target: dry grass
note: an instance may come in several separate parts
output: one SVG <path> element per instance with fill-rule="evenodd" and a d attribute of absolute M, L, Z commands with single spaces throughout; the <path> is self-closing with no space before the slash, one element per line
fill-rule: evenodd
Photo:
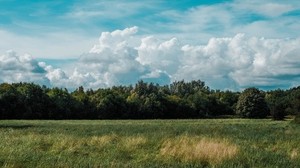
<path fill-rule="evenodd" d="M 127 149 L 135 149 L 140 146 L 144 144 L 146 144 L 147 140 L 145 137 L 139 136 L 133 136 L 131 137 L 125 137 L 121 140 L 123 140 L 123 146 Z"/>
<path fill-rule="evenodd" d="M 290 157 L 292 160 L 297 159 L 299 155 L 298 156 L 298 152 L 297 149 L 293 149 L 290 154 Z"/>
<path fill-rule="evenodd" d="M 148 140 L 144 137 L 140 136 L 128 136 L 130 137 L 124 136 L 119 136 L 115 134 L 109 134 L 111 135 L 95 136 L 94 136 L 90 138 L 77 138 L 65 136 L 64 137 L 60 137 L 59 140 L 54 141 L 51 148 L 54 152 L 66 151 L 73 152 L 80 149 L 81 148 L 86 147 L 90 147 L 100 149 L 110 146 L 117 146 L 120 148 L 128 150 L 134 150 L 138 147 L 146 143 L 147 141 Z"/>
<path fill-rule="evenodd" d="M 193 162 L 202 162 L 212 164 L 216 164 L 220 163 L 225 160 L 232 158 L 237 155 L 238 151 L 238 146 L 231 144 L 225 140 L 211 139 L 207 138 L 193 137 L 182 136 L 175 139 L 168 139 L 164 141 L 160 151 L 160 155 L 166 157 L 173 157 L 182 161 L 188 162 L 192 161 Z"/>
<path fill-rule="evenodd" d="M 91 139 L 87 140 L 87 144 L 92 146 L 99 147 L 103 147 L 118 140 L 119 137 L 117 135 L 113 134 L 110 135 L 97 136 L 93 136 Z"/>
<path fill-rule="evenodd" d="M 52 141 L 52 145 L 50 151 L 55 152 L 63 152 L 61 151 L 73 152 L 77 150 L 82 146 L 83 142 L 83 141 L 79 139 L 75 139 L 71 137 L 67 136 L 63 136 L 65 137 L 58 137 L 60 138 L 53 142 Z"/>

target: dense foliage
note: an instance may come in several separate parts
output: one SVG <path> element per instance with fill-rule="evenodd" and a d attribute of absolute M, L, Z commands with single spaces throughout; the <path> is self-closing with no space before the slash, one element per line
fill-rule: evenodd
<path fill-rule="evenodd" d="M 300 115 L 298 114 L 295 119 L 295 123 L 300 124 Z"/>
<path fill-rule="evenodd" d="M 246 118 L 264 118 L 268 115 L 269 111 L 268 107 L 263 94 L 261 91 L 256 88 L 248 88 L 243 91 L 239 97 L 237 104 L 236 113 L 240 116 Z"/>
<path fill-rule="evenodd" d="M 285 116 L 290 114 L 295 115 L 300 111 L 300 87 L 289 89 L 291 90 L 277 90 L 265 92 L 254 88 L 249 88 L 240 93 L 239 92 L 214 90 L 208 88 L 202 80 L 188 82 L 182 81 L 176 81 L 169 85 L 162 86 L 152 83 L 147 83 L 140 81 L 134 86 L 116 86 L 109 88 L 101 88 L 97 90 L 85 90 L 82 86 L 72 92 L 61 88 L 49 88 L 31 83 L 15 83 L 11 84 L 5 83 L 0 84 L 0 119 L 166 119 L 189 118 L 212 118 L 227 115 L 233 116 L 233 115 L 251 118 L 263 118 L 270 114 L 276 120 L 284 119 Z"/>

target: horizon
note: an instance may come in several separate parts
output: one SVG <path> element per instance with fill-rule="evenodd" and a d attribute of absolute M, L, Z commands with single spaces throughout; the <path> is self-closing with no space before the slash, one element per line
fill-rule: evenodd
<path fill-rule="evenodd" d="M 263 2 L 256 0 L 207 1 L 195 2 L 191 0 L 186 0 L 178 2 L 156 1 L 138 1 L 134 0 L 125 2 L 119 0 L 107 1 L 100 1 L 90 0 L 82 2 L 77 0 L 63 1 L 32 1 L 20 2 L 16 0 L 2 0 L 0 4 L 0 59 L 0 83 L 31 82 L 52 87 L 60 87 L 72 89 L 82 86 L 87 89 L 134 84 L 140 80 L 156 83 L 163 85 L 182 80 L 188 81 L 195 80 L 203 80 L 210 89 L 231 90 L 238 91 L 248 87 L 255 87 L 263 90 L 282 89 L 287 89 L 300 86 L 300 31 L 300 2 L 296 0 L 291 0 L 287 2 L 279 2 L 275 0 L 268 0 Z"/>

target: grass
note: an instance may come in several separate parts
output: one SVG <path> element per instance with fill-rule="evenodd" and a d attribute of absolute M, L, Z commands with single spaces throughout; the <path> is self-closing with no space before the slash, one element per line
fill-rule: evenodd
<path fill-rule="evenodd" d="M 83 120 L 53 121 L 31 120 L 4 120 L 0 121 L 0 167 L 122 167 L 300 167 L 300 126 L 295 124 L 289 120 L 285 121 L 234 119 L 210 119 L 208 120 L 103 120 Z"/>
<path fill-rule="evenodd" d="M 162 157 L 168 156 L 166 157 L 173 157 L 181 161 L 198 163 L 197 162 L 208 164 L 217 164 L 227 159 L 230 159 L 236 156 L 238 152 L 238 147 L 229 143 L 225 140 L 218 140 L 213 138 L 190 137 L 188 136 L 179 136 L 181 137 L 169 139 L 164 142 L 160 151 Z"/>

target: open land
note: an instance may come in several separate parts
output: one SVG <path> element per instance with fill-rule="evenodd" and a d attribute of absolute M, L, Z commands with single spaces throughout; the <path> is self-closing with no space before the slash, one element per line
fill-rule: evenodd
<path fill-rule="evenodd" d="M 200 120 L 0 120 L 0 167 L 122 167 L 300 167 L 300 126 L 295 124 L 291 120 L 281 121 L 273 121 L 269 119 L 202 119 Z"/>

